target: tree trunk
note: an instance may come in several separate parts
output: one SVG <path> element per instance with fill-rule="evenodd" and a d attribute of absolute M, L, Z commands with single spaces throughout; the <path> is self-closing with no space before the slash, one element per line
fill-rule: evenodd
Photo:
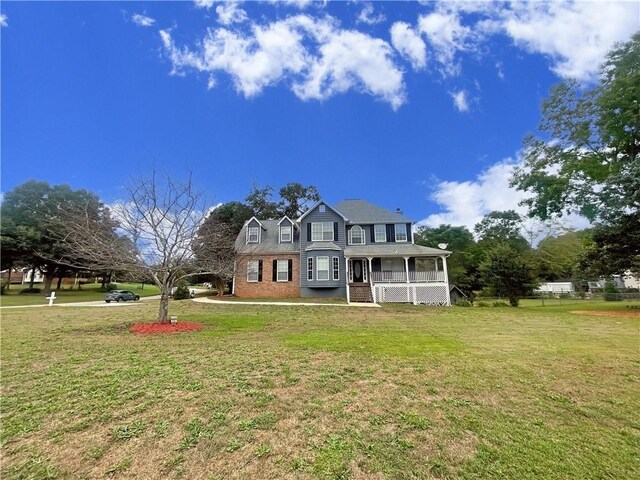
<path fill-rule="evenodd" d="M 221 297 L 222 295 L 223 297 L 226 285 L 226 283 L 223 279 L 219 279 L 215 281 L 215 287 L 217 291 L 217 296 Z"/>
<path fill-rule="evenodd" d="M 101 288 L 103 291 L 106 287 L 106 279 L 107 281 L 106 275 L 106 271 L 104 274 L 103 272 L 102 279 Z"/>
<path fill-rule="evenodd" d="M 169 300 L 170 288 L 163 287 L 162 290 L 159 309 L 158 318 L 158 323 L 167 323 L 169 320 Z"/>
<path fill-rule="evenodd" d="M 6 290 L 8 291 L 10 289 L 11 281 L 11 277 L 13 266 L 13 262 L 11 262 L 9 263 L 8 274 Z"/>
<path fill-rule="evenodd" d="M 63 273 L 61 272 L 58 276 L 57 284 L 56 287 L 56 291 L 59 291 L 61 288 L 61 286 L 63 278 Z"/>
<path fill-rule="evenodd" d="M 29 288 L 32 289 L 34 288 L 35 278 L 35 266 L 33 266 L 31 272 L 31 276 L 30 281 Z"/>
<path fill-rule="evenodd" d="M 54 273 L 49 271 L 48 270 L 44 277 L 44 291 L 45 295 L 49 295 L 51 292 L 51 285 L 54 278 Z"/>

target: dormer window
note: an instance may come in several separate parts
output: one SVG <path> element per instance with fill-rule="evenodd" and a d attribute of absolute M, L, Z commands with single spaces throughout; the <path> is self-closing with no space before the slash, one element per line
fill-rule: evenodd
<path fill-rule="evenodd" d="M 247 230 L 247 243 L 259 243 L 259 227 L 253 227 L 249 226 Z"/>
<path fill-rule="evenodd" d="M 324 204 L 320 204 L 322 205 L 319 205 L 319 213 L 324 213 L 326 212 L 326 208 Z"/>
<path fill-rule="evenodd" d="M 365 244 L 365 233 L 363 229 L 358 225 L 354 225 L 349 231 L 349 244 L 354 245 L 361 245 Z"/>
<path fill-rule="evenodd" d="M 282 225 L 280 228 L 280 243 L 290 243 L 292 240 L 292 226 L 290 225 Z"/>

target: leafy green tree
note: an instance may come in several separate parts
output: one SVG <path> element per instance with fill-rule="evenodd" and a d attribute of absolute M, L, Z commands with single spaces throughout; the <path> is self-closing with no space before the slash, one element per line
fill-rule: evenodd
<path fill-rule="evenodd" d="M 575 279 L 578 272 L 580 257 L 585 247 L 585 239 L 586 233 L 570 231 L 558 236 L 550 236 L 540 241 L 534 253 L 534 259 L 538 278 L 547 281 L 557 281 L 563 279 Z"/>
<path fill-rule="evenodd" d="M 602 229 L 611 228 L 614 233 L 640 231 L 639 219 L 636 214 L 640 207 L 640 70 L 640 31 L 627 42 L 616 46 L 608 55 L 602 67 L 600 79 L 595 87 L 584 91 L 576 81 L 566 81 L 552 88 L 550 96 L 542 105 L 542 118 L 539 127 L 543 137 L 528 136 L 525 140 L 524 165 L 515 171 L 511 184 L 533 195 L 522 202 L 529 207 L 530 215 L 544 219 L 570 212 L 578 212 L 593 221 L 599 221 Z M 637 256 L 628 256 L 629 250 L 623 249 L 620 253 L 627 258 L 618 258 L 614 263 L 622 270 L 638 264 Z M 615 235 L 602 235 L 603 240 L 616 240 L 620 243 L 632 244 L 634 238 L 620 239 Z M 608 251 L 607 256 L 611 259 L 616 254 Z M 597 243 L 601 249 L 607 244 Z M 612 251 L 620 250 L 614 245 Z"/>
<path fill-rule="evenodd" d="M 237 201 L 232 201 L 223 204 L 211 211 L 205 222 L 208 222 L 223 225 L 237 235 L 241 230 L 245 222 L 251 218 L 254 214 L 253 210 L 249 206 Z"/>
<path fill-rule="evenodd" d="M 262 189 L 255 183 L 245 200 L 246 204 L 252 211 L 255 216 L 260 219 L 275 219 L 286 215 L 293 220 L 297 219 L 301 215 L 314 203 L 321 199 L 316 187 L 312 185 L 306 186 L 296 182 L 291 182 L 278 189 L 279 200 L 274 202 L 273 197 L 274 188 L 268 185 Z"/>
<path fill-rule="evenodd" d="M 416 244 L 434 248 L 441 243 L 447 244 L 446 249 L 453 252 L 447 259 L 448 274 L 450 283 L 456 285 L 468 295 L 472 295 L 474 291 L 479 290 L 481 286 L 478 268 L 481 253 L 477 246 L 472 233 L 465 226 L 452 226 L 445 223 L 437 227 L 419 227 L 415 233 L 414 238 Z"/>
<path fill-rule="evenodd" d="M 273 187 L 268 185 L 262 189 L 256 184 L 254 184 L 250 192 L 245 199 L 246 204 L 251 210 L 254 216 L 260 219 L 276 219 L 279 215 L 278 208 L 278 204 L 273 201 Z"/>
<path fill-rule="evenodd" d="M 306 212 L 311 205 L 320 200 L 320 196 L 316 187 L 312 185 L 306 186 L 296 182 L 291 182 L 280 188 L 279 193 L 281 199 L 278 205 L 279 214 L 282 216 L 287 215 L 290 219 L 295 220 L 305 212 Z"/>
<path fill-rule="evenodd" d="M 485 258 L 480 265 L 480 271 L 490 294 L 509 299 L 510 306 L 517 307 L 520 298 L 531 294 L 535 284 L 533 271 L 526 257 L 506 244 L 498 244 L 487 250 Z"/>
<path fill-rule="evenodd" d="M 73 208 L 83 208 L 97 218 L 103 206 L 95 195 L 85 190 L 73 190 L 67 185 L 50 186 L 47 182 L 31 180 L 16 187 L 5 195 L 0 211 L 3 219 L 3 234 L 8 241 L 7 248 L 13 248 L 12 257 L 34 267 L 40 268 L 44 274 L 44 293 L 50 293 L 53 279 L 62 267 L 60 260 L 70 254 L 64 240 L 67 230 L 60 213 Z"/>
<path fill-rule="evenodd" d="M 482 220 L 474 226 L 474 230 L 481 243 L 491 246 L 500 243 L 508 244 L 517 251 L 523 251 L 528 250 L 529 246 L 527 240 L 521 235 L 522 223 L 522 217 L 512 209 L 505 211 L 493 211 L 484 216 Z"/>

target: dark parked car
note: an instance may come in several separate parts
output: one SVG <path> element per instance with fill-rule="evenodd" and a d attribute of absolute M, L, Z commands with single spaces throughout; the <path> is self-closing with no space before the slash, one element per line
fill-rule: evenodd
<path fill-rule="evenodd" d="M 122 290 L 114 290 L 110 292 L 105 296 L 105 303 L 109 303 L 112 301 L 118 302 L 132 300 L 136 301 L 140 299 L 140 296 L 130 291 Z"/>

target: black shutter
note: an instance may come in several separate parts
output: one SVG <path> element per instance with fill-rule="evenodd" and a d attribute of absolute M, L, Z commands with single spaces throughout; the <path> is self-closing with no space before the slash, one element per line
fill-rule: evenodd
<path fill-rule="evenodd" d="M 312 235 L 311 232 L 311 222 L 307 223 L 307 242 L 311 242 Z"/>
<path fill-rule="evenodd" d="M 288 261 L 288 281 L 292 281 L 293 267 L 293 261 L 294 260 L 290 259 Z"/>
<path fill-rule="evenodd" d="M 412 241 L 412 224 L 408 222 L 406 227 L 407 229 L 407 242 L 411 243 Z"/>
<path fill-rule="evenodd" d="M 371 225 L 370 227 L 371 237 L 370 241 L 371 243 L 375 243 L 375 225 Z"/>
<path fill-rule="evenodd" d="M 272 263 L 272 281 L 276 282 L 277 280 L 277 260 L 274 259 Z"/>
<path fill-rule="evenodd" d="M 393 224 L 387 224 L 386 226 L 387 242 L 395 243 L 395 225 Z"/>
<path fill-rule="evenodd" d="M 334 241 L 338 241 L 338 233 L 339 235 L 338 226 L 338 222 L 334 222 Z"/>
<path fill-rule="evenodd" d="M 258 260 L 258 282 L 262 282 L 263 265 L 263 261 L 262 260 Z"/>

